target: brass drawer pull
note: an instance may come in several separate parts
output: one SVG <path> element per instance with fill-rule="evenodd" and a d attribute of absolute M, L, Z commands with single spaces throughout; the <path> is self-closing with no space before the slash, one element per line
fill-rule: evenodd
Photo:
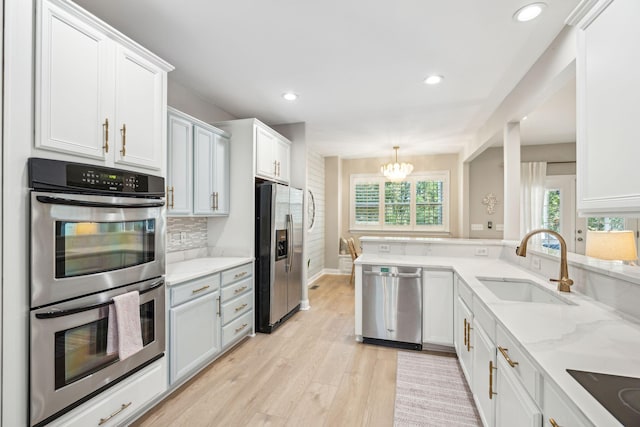
<path fill-rule="evenodd" d="M 464 319 L 464 327 L 463 325 L 464 333 L 464 346 L 467 346 L 468 337 L 467 336 L 467 321 L 465 317 Z"/>
<path fill-rule="evenodd" d="M 497 393 L 493 391 L 493 370 L 498 368 L 493 367 L 493 361 L 490 360 L 489 363 L 489 398 L 492 399 L 493 395 L 497 395 Z"/>
<path fill-rule="evenodd" d="M 210 286 L 211 285 L 206 285 L 202 287 L 194 290 L 192 290 L 192 294 L 195 294 L 203 291 L 209 288 Z"/>
<path fill-rule="evenodd" d="M 109 152 L 109 123 L 108 118 L 105 118 L 105 123 L 104 121 L 103 127 L 105 130 L 105 143 L 103 146 L 104 151 L 107 153 Z"/>
<path fill-rule="evenodd" d="M 473 348 L 474 347 L 470 345 L 470 332 L 473 328 L 469 325 L 471 325 L 471 322 L 467 322 L 467 351 L 469 352 L 471 348 Z"/>
<path fill-rule="evenodd" d="M 242 292 L 248 288 L 247 286 L 242 286 L 244 287 L 239 288 L 234 291 L 234 294 L 237 294 Z"/>
<path fill-rule="evenodd" d="M 133 402 L 128 402 L 130 403 L 122 404 L 120 408 L 120 409 L 105 418 L 100 418 L 100 420 L 98 424 L 99 426 L 104 424 L 117 415 L 121 412 L 128 408 L 132 403 Z"/>
<path fill-rule="evenodd" d="M 237 279 L 242 277 L 246 275 L 247 273 L 248 272 L 244 271 L 240 273 L 239 273 L 234 276 L 234 279 Z"/>
<path fill-rule="evenodd" d="M 122 143 L 122 149 L 120 150 L 122 157 L 125 157 L 126 153 L 126 124 L 123 124 L 122 129 L 121 127 Z"/>
<path fill-rule="evenodd" d="M 235 312 L 241 311 L 243 309 L 247 306 L 247 303 L 244 303 L 244 304 L 235 308 Z"/>
<path fill-rule="evenodd" d="M 498 346 L 498 348 L 501 353 L 508 363 L 512 368 L 519 364 L 519 362 L 511 360 L 507 353 L 508 349 L 500 346 Z"/>
<path fill-rule="evenodd" d="M 246 324 L 244 324 L 238 328 L 235 329 L 235 333 L 237 333 L 241 331 L 247 327 L 249 325 L 245 323 Z"/>
<path fill-rule="evenodd" d="M 561 427 L 553 418 L 549 418 L 549 423 L 550 423 L 552 427 Z"/>

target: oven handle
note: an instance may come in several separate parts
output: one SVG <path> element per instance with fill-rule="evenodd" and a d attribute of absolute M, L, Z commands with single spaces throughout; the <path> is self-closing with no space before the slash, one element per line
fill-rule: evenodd
<path fill-rule="evenodd" d="M 42 203 L 49 204 L 68 205 L 85 207 L 104 208 L 138 208 L 161 207 L 166 203 L 163 201 L 135 204 L 109 203 L 83 201 L 61 198 L 46 196 L 36 196 L 36 200 Z"/>
<path fill-rule="evenodd" d="M 61 310 L 45 312 L 36 314 L 35 317 L 39 319 L 47 319 L 56 318 L 79 313 L 100 308 L 105 307 L 113 303 L 113 300 L 84 307 L 74 308 L 65 310 Z M 148 288 L 139 292 L 140 296 L 155 289 L 163 285 L 164 283 L 164 278 L 155 282 Z"/>

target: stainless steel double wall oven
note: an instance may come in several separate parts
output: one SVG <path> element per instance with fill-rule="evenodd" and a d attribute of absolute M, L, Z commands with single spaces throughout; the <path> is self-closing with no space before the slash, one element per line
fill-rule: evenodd
<path fill-rule="evenodd" d="M 44 425 L 163 356 L 165 349 L 165 295 L 164 284 L 165 260 L 164 178 L 120 170 L 32 157 L 29 161 L 29 182 L 31 189 L 31 255 L 30 366 L 30 425 Z M 140 295 L 140 315 L 143 349 L 125 360 L 120 360 L 117 352 L 107 353 L 108 312 L 113 296 L 137 290 Z"/>

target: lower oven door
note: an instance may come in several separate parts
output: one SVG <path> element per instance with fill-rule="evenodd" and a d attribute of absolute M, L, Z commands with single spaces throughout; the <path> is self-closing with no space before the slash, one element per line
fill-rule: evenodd
<path fill-rule="evenodd" d="M 30 318 L 31 325 L 30 374 L 30 415 L 31 425 L 43 425 L 163 356 L 165 349 L 165 292 L 164 279 L 156 279 L 81 298 L 32 311 Z M 137 290 L 140 297 L 140 322 L 144 349 L 121 361 L 118 357 L 117 349 L 111 353 L 107 353 L 107 332 L 109 325 L 109 307 L 113 306 L 112 297 Z"/>
<path fill-rule="evenodd" d="M 31 309 L 165 275 L 165 245 L 164 200 L 158 199 L 102 196 L 59 193 L 31 192 Z"/>

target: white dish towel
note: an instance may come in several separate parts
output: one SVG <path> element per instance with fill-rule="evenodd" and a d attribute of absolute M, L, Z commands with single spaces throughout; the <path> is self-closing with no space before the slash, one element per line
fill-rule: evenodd
<path fill-rule="evenodd" d="M 138 291 L 134 291 L 113 297 L 113 304 L 109 306 L 108 326 L 107 335 L 107 354 L 115 352 L 119 352 L 119 359 L 123 360 L 143 349 L 139 305 L 139 295 Z"/>

